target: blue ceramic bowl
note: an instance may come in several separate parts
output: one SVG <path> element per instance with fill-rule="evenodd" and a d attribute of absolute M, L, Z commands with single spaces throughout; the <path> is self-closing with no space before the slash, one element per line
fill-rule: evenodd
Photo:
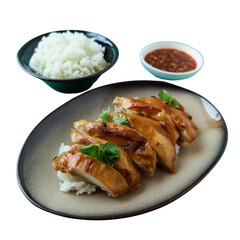
<path fill-rule="evenodd" d="M 161 41 L 163 42 L 158 42 L 150 44 L 143 48 L 140 53 L 140 58 L 141 62 L 145 69 L 149 71 L 153 75 L 162 79 L 173 80 L 178 80 L 185 79 L 191 77 L 197 73 L 202 67 L 204 62 L 204 59 L 202 55 L 199 51 L 192 47 L 182 43 L 177 42 L 165 41 Z M 162 49 L 163 48 L 168 48 L 180 50 L 185 52 L 194 58 L 197 64 L 197 66 L 195 70 L 184 72 L 174 72 L 164 71 L 154 67 L 147 63 L 144 59 L 147 54 L 153 51 L 158 49 Z"/>
<path fill-rule="evenodd" d="M 105 47 L 105 51 L 104 58 L 108 64 L 106 68 L 96 73 L 85 77 L 72 79 L 54 79 L 43 77 L 37 74 L 30 68 L 29 63 L 30 59 L 33 54 L 36 47 L 41 40 L 43 36 L 48 36 L 51 32 L 43 34 L 31 40 L 21 47 L 17 54 L 17 58 L 18 62 L 22 69 L 31 75 L 42 80 L 43 81 L 52 88 L 57 91 L 65 93 L 76 93 L 84 91 L 90 88 L 93 84 L 102 74 L 110 69 L 116 62 L 118 58 L 119 54 L 118 48 L 112 41 L 105 37 L 96 33 L 91 32 L 87 31 L 75 30 L 68 30 L 68 31 L 73 32 L 77 32 L 85 34 L 88 38 L 94 38 L 97 43 Z M 62 30 L 64 31 L 53 31 L 56 32 L 66 32 L 67 30 Z"/>

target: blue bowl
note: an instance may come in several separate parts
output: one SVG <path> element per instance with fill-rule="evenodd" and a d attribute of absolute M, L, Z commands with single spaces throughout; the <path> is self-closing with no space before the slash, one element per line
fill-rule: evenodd
<path fill-rule="evenodd" d="M 163 41 L 161 42 L 156 42 L 148 45 L 141 50 L 140 55 L 140 59 L 143 66 L 148 71 L 155 76 L 162 79 L 173 80 L 178 80 L 185 79 L 191 77 L 197 73 L 202 67 L 204 62 L 204 59 L 202 55 L 199 51 L 192 47 L 188 45 L 182 43 L 176 42 L 167 41 Z M 175 49 L 183 51 L 188 54 L 194 58 L 197 64 L 197 66 L 194 70 L 185 72 L 174 72 L 164 71 L 154 67 L 147 63 L 144 59 L 147 54 L 153 51 L 158 49 L 162 49 L 163 48 L 168 48 Z"/>

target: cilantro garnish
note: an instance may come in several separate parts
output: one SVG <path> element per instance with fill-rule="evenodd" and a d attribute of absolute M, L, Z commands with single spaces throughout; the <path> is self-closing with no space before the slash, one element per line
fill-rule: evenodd
<path fill-rule="evenodd" d="M 116 158 L 120 156 L 120 153 L 118 145 L 116 145 L 110 142 L 108 142 L 104 144 L 100 144 L 99 146 L 96 146 L 93 144 L 87 146 L 85 145 L 81 145 L 81 152 L 87 155 L 97 159 L 105 163 L 110 166 L 112 166 L 114 163 L 114 158 Z"/>
<path fill-rule="evenodd" d="M 102 114 L 99 115 L 99 117 L 98 121 L 102 121 L 109 122 L 110 120 L 110 115 L 109 114 L 111 110 L 109 106 L 108 107 L 106 110 L 103 110 Z"/>
<path fill-rule="evenodd" d="M 118 114 L 120 115 L 115 115 L 112 120 L 112 122 L 118 123 L 124 125 L 124 126 L 128 126 L 128 124 L 127 117 L 124 115 Z"/>
<path fill-rule="evenodd" d="M 171 106 L 175 108 L 179 108 L 179 105 L 177 100 L 171 96 L 169 92 L 165 90 L 163 90 L 159 92 L 158 95 L 159 98 L 167 102 L 171 103 Z"/>
<path fill-rule="evenodd" d="M 99 115 L 99 117 L 98 121 L 111 122 L 117 123 L 125 126 L 129 126 L 128 125 L 127 117 L 125 115 L 119 114 L 114 116 L 112 120 L 110 120 L 110 113 L 111 111 L 109 106 L 106 110 L 103 110 L 102 114 Z"/>
<path fill-rule="evenodd" d="M 93 144 L 89 144 L 91 145 L 81 145 L 81 152 L 87 155 L 97 159 L 98 157 L 98 147 Z"/>

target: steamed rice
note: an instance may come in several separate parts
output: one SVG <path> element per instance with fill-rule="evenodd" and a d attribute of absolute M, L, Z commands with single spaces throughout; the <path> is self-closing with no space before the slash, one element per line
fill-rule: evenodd
<path fill-rule="evenodd" d="M 52 33 L 48 36 L 42 38 L 29 62 L 30 67 L 38 74 L 44 77 L 56 79 L 68 79 L 84 77 L 98 72 L 106 68 L 107 64 L 104 57 L 105 48 L 96 42 L 94 38 L 90 38 L 86 37 L 83 33 L 74 32 L 74 33 L 68 31 L 61 33 Z"/>
<path fill-rule="evenodd" d="M 83 181 L 79 178 L 71 175 L 67 173 L 63 173 L 60 171 L 58 171 L 57 174 L 59 179 L 60 189 L 61 192 L 70 193 L 71 191 L 75 191 L 76 193 L 76 195 L 80 195 L 84 193 L 90 194 L 96 191 L 97 186 L 93 185 L 94 184 L 87 183 Z"/>
<path fill-rule="evenodd" d="M 77 196 L 78 195 L 85 193 L 90 194 L 96 191 L 97 187 L 97 186 L 90 183 L 88 183 L 84 181 L 79 177 L 75 176 L 71 176 L 73 175 L 67 173 L 63 173 L 60 171 L 58 171 L 57 174 L 59 180 L 60 190 L 61 192 L 70 193 L 71 191 L 75 191 Z M 62 143 L 59 150 L 59 155 L 62 153 L 67 151 L 71 149 L 70 146 L 66 145 L 63 143 Z"/>
<path fill-rule="evenodd" d="M 80 195 L 84 193 L 91 194 L 96 191 L 98 187 L 96 185 L 83 181 L 80 177 L 74 176 L 68 173 L 62 173 L 61 171 L 57 171 L 57 175 L 59 180 L 60 190 L 61 192 L 70 193 L 71 191 L 75 191 L 76 193 L 76 195 Z M 68 151 L 72 148 L 68 145 L 64 145 L 66 144 L 62 143 L 59 149 L 59 155 L 64 152 Z M 180 146 L 179 147 L 176 143 L 175 147 L 176 151 L 176 155 L 178 155 L 179 154 Z"/>

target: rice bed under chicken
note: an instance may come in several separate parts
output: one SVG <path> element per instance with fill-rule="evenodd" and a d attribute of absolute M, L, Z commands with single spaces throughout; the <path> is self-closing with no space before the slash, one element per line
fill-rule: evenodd
<path fill-rule="evenodd" d="M 95 192 L 97 190 L 98 186 L 95 185 L 87 182 L 83 181 L 80 177 L 74 176 L 68 173 L 62 173 L 61 171 L 57 171 L 57 175 L 59 180 L 60 190 L 62 192 L 66 193 L 70 193 L 71 191 L 75 191 L 77 196 L 85 193 L 87 194 L 91 194 Z M 59 149 L 59 155 L 64 152 L 65 152 L 71 149 L 71 147 L 62 143 Z M 176 152 L 176 156 L 179 152 L 180 147 L 176 144 L 175 146 Z"/>
<path fill-rule="evenodd" d="M 95 189 L 99 188 L 97 186 L 90 183 L 88 183 L 82 180 L 80 177 L 74 176 L 68 173 L 62 173 L 61 171 L 57 171 L 57 175 L 59 180 L 60 190 L 61 192 L 70 193 L 71 191 L 75 191 L 76 193 L 76 195 L 80 195 L 84 193 L 91 194 L 97 190 Z M 67 151 L 70 150 L 70 146 L 66 145 L 63 143 L 62 143 L 59 150 L 59 155 L 62 153 Z"/>

